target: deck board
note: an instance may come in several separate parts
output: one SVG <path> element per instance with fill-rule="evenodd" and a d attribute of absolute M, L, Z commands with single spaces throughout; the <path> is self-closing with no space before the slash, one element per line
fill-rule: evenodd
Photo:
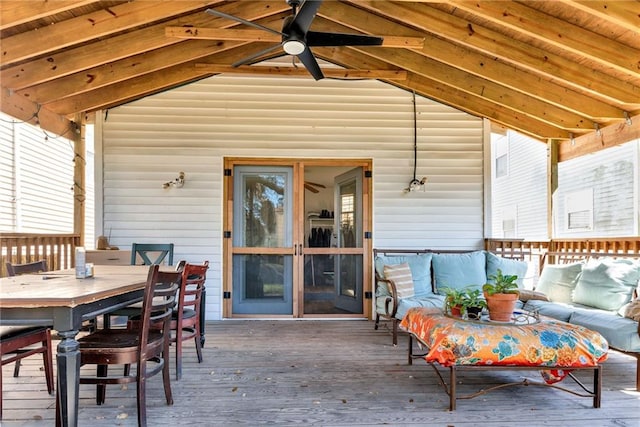
<path fill-rule="evenodd" d="M 374 331 L 372 322 L 358 320 L 304 321 L 226 320 L 208 323 L 203 363 L 198 365 L 192 343 L 186 343 L 182 381 L 172 381 L 175 405 L 165 406 L 160 376 L 148 381 L 148 422 L 150 426 L 179 425 L 303 425 L 344 426 L 348 425 L 485 426 L 543 425 L 548 426 L 621 426 L 638 427 L 640 423 L 640 393 L 634 391 L 634 358 L 613 351 L 604 365 L 602 407 L 594 410 L 590 400 L 545 387 L 521 386 L 496 390 L 473 399 L 458 401 L 456 411 L 448 412 L 448 400 L 431 368 L 418 359 L 411 367 L 406 362 L 407 337 L 401 335 L 398 347 L 392 347 L 390 333 L 385 329 Z M 54 398 L 46 393 L 40 357 L 25 359 L 20 378 L 12 378 L 12 366 L 4 366 L 4 414 L 2 426 L 50 426 L 54 424 Z M 95 406 L 93 386 L 80 386 L 79 426 L 136 426 L 135 385 L 130 385 L 125 391 L 115 385 L 108 388 L 106 405 Z M 537 372 L 522 371 L 468 372 L 458 374 L 458 391 L 463 393 L 503 381 L 517 381 L 524 377 L 539 380 Z M 584 372 L 577 375 L 588 383 L 592 373 Z"/>

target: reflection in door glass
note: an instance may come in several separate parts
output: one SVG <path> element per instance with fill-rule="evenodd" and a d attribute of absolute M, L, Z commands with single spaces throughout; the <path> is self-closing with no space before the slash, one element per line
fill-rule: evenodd
<path fill-rule="evenodd" d="M 358 247 L 356 240 L 356 229 L 355 225 L 356 217 L 356 205 L 355 201 L 356 197 L 356 182 L 354 181 L 340 185 L 340 233 L 340 247 Z"/>
<path fill-rule="evenodd" d="M 284 205 L 284 198 L 286 179 L 286 174 L 269 173 L 271 174 L 244 174 L 243 191 L 244 226 L 242 247 L 281 247 L 285 245 L 284 239 L 285 233 L 283 232 L 285 224 Z"/>

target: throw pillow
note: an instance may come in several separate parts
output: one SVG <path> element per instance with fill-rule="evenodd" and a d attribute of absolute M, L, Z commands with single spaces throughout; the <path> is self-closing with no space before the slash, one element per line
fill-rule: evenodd
<path fill-rule="evenodd" d="M 546 295 L 550 301 L 564 303 L 568 303 L 572 302 L 572 293 L 578 282 L 578 279 L 582 270 L 583 263 L 572 263 L 568 264 L 547 264 L 543 269 L 534 291 L 540 292 Z"/>
<path fill-rule="evenodd" d="M 384 265 L 391 265 L 407 263 L 411 270 L 415 296 L 424 296 L 433 295 L 431 272 L 431 265 L 432 253 L 424 253 L 422 254 L 417 254 L 390 256 L 386 256 L 378 255 L 375 260 L 375 266 L 377 274 L 381 277 L 385 277 L 384 270 Z M 382 290 L 383 286 L 378 289 Z"/>
<path fill-rule="evenodd" d="M 640 263 L 634 260 L 624 259 L 597 259 L 589 261 L 583 268 L 581 276 L 573 293 L 573 302 L 610 311 L 619 310 L 622 306 L 630 301 L 640 278 Z"/>
<path fill-rule="evenodd" d="M 626 317 L 640 322 L 640 299 L 636 299 L 627 305 L 624 315 Z"/>
<path fill-rule="evenodd" d="M 486 258 L 484 250 L 464 253 L 437 253 L 433 255 L 432 264 L 434 272 L 435 288 L 438 293 L 443 293 L 443 288 L 458 289 L 481 289 L 486 282 Z"/>
<path fill-rule="evenodd" d="M 536 300 L 549 301 L 549 298 L 543 293 L 530 290 L 520 289 L 519 294 L 519 300 L 525 302 L 531 300 Z"/>
<path fill-rule="evenodd" d="M 411 270 L 408 263 L 401 263 L 403 264 L 389 265 L 384 265 L 384 277 L 389 280 L 392 280 L 395 284 L 398 298 L 405 298 L 414 296 L 414 286 L 412 278 Z"/>
<path fill-rule="evenodd" d="M 528 267 L 526 262 L 518 260 L 500 257 L 490 252 L 486 252 L 486 274 L 488 278 L 497 274 L 497 270 L 500 269 L 504 275 L 515 275 L 518 277 L 516 281 L 520 289 L 524 289 L 524 279 L 526 275 Z M 491 279 L 486 279 L 490 282 L 491 282 Z"/>

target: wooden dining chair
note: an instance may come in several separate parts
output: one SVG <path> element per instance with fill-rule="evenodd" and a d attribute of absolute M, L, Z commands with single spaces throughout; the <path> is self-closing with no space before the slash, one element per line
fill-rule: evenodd
<path fill-rule="evenodd" d="M 37 354 L 42 354 L 43 358 L 47 388 L 50 395 L 54 390 L 53 363 L 51 337 L 51 332 L 50 328 L 43 326 L 2 326 L 0 329 L 0 348 L 1 366 L 14 362 L 16 362 L 16 368 L 14 368 L 14 376 L 18 376 L 20 360 L 27 357 Z M 0 419 L 2 419 L 2 400 L 1 396 L 2 392 L 2 372 L 0 372 Z"/>
<path fill-rule="evenodd" d="M 50 394 L 53 386 L 52 361 L 52 347 L 49 327 L 41 326 L 31 326 L 30 325 L 17 327 L 0 327 L 0 341 L 2 345 L 3 366 L 10 363 L 15 362 L 13 377 L 18 377 L 21 365 L 21 359 L 35 354 L 42 353 L 44 361 L 46 379 Z M 34 262 L 19 264 L 6 263 L 6 269 L 9 277 L 25 274 L 45 272 L 48 271 L 46 259 Z M 0 391 L 1 389 L 1 379 L 0 381 Z M 7 357 L 8 353 L 12 356 Z"/>
<path fill-rule="evenodd" d="M 178 305 L 177 309 L 172 313 L 171 328 L 172 334 L 171 341 L 176 347 L 176 379 L 181 379 L 182 375 L 182 345 L 184 341 L 194 339 L 198 361 L 198 364 L 202 362 L 201 329 L 201 318 L 200 314 L 202 306 L 201 301 L 209 263 L 207 260 L 202 264 L 192 264 L 181 261 L 177 268 L 182 270 L 182 284 L 179 292 Z"/>
<path fill-rule="evenodd" d="M 166 261 L 166 265 L 173 265 L 173 261 L 174 243 L 132 243 L 131 256 L 130 264 L 133 265 L 150 265 L 156 264 L 161 265 Z M 141 303 L 132 304 L 132 305 L 104 315 L 103 322 L 105 328 L 111 328 L 111 321 L 113 317 L 124 317 L 128 319 L 139 314 Z M 138 260 L 143 262 L 140 264 Z"/>
<path fill-rule="evenodd" d="M 139 323 L 130 322 L 126 329 L 101 329 L 79 339 L 81 359 L 81 365 L 97 365 L 96 376 L 88 376 L 81 373 L 80 384 L 96 384 L 96 401 L 99 406 L 105 402 L 107 384 L 123 384 L 135 382 L 137 386 L 138 426 L 146 426 L 146 383 L 148 378 L 162 372 L 165 396 L 168 406 L 173 404 L 170 382 L 170 372 L 167 360 L 169 354 L 171 314 L 176 303 L 176 295 L 181 285 L 182 273 L 178 271 L 165 272 L 159 270 L 159 265 L 152 265 L 149 269 L 143 300 Z M 108 374 L 108 365 L 126 365 L 137 364 L 136 374 L 131 376 L 126 368 L 123 375 Z"/>
<path fill-rule="evenodd" d="M 48 271 L 47 263 L 46 260 L 41 260 L 39 261 L 22 264 L 13 264 L 7 261 L 6 265 L 7 275 L 10 277 L 18 275 L 36 273 L 44 272 Z"/>
<path fill-rule="evenodd" d="M 138 264 L 138 256 L 142 261 L 142 265 L 162 264 L 166 261 L 167 265 L 173 265 L 173 261 L 174 243 L 133 243 L 131 251 L 131 265 L 135 265 Z"/>

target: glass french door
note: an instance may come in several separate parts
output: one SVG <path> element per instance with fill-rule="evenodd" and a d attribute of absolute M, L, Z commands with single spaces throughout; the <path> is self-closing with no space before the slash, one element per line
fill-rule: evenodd
<path fill-rule="evenodd" d="M 226 182 L 225 225 L 225 251 L 223 271 L 224 289 L 224 317 L 324 317 L 349 316 L 362 317 L 367 314 L 364 296 L 369 281 L 366 252 L 368 242 L 364 237 L 367 214 L 363 197 L 368 191 L 362 180 L 367 163 L 316 161 L 275 160 L 271 163 L 243 159 L 227 161 L 225 167 Z"/>
<path fill-rule="evenodd" d="M 293 315 L 293 284 L 294 276 L 293 255 L 295 251 L 293 237 L 293 168 L 285 166 L 237 166 L 234 171 L 233 216 L 232 295 L 233 314 Z"/>

